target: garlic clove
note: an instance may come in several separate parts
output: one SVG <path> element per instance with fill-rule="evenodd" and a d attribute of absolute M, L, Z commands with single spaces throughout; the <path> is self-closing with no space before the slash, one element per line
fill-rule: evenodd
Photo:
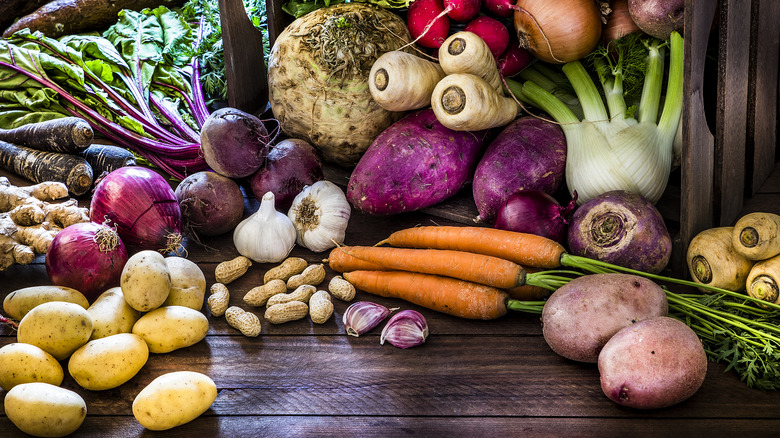
<path fill-rule="evenodd" d="M 380 343 L 383 345 L 385 341 L 399 348 L 405 349 L 423 344 L 427 337 L 429 332 L 427 323 L 423 315 L 414 310 L 405 310 L 396 314 L 390 319 L 381 332 Z"/>
<path fill-rule="evenodd" d="M 393 311 L 398 308 L 389 309 L 379 304 L 365 301 L 359 301 L 350 305 L 345 311 L 343 315 L 343 321 L 347 334 L 353 336 L 357 337 L 369 331 L 381 323 Z"/>

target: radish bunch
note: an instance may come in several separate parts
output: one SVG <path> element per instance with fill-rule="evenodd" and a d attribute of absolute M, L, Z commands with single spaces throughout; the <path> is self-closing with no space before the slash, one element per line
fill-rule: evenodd
<path fill-rule="evenodd" d="M 420 46 L 438 50 L 448 36 L 454 33 L 452 22 L 465 23 L 463 30 L 475 33 L 485 41 L 493 54 L 503 75 L 508 77 L 516 74 L 529 63 L 532 57 L 526 50 L 520 47 L 514 34 L 513 22 L 509 21 L 514 14 L 513 4 L 508 0 L 413 0 L 407 14 L 407 25 L 412 36 Z"/>

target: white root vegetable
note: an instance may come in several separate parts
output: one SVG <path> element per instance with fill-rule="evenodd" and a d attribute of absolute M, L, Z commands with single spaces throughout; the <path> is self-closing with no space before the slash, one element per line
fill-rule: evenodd
<path fill-rule="evenodd" d="M 499 93 L 485 80 L 475 75 L 467 73 L 456 73 L 448 75 L 437 84 L 431 99 L 431 106 L 439 122 L 446 127 L 458 131 L 477 131 L 504 126 L 513 120 L 519 115 L 520 107 L 514 100 Z"/>
<path fill-rule="evenodd" d="M 687 263 L 692 279 L 699 283 L 734 291 L 742 291 L 746 289 L 746 282 L 754 262 L 737 253 L 732 244 L 732 235 L 733 227 L 716 227 L 703 230 L 692 239 L 687 250 Z"/>
<path fill-rule="evenodd" d="M 429 106 L 432 93 L 436 85 L 445 75 L 440 65 L 436 63 L 406 52 L 398 51 L 391 51 L 383 54 L 375 61 L 369 74 L 369 89 L 374 100 L 385 109 L 391 111 L 405 111 L 419 109 Z"/>
<path fill-rule="evenodd" d="M 463 73 L 471 73 L 487 81 L 497 92 L 502 93 L 502 83 L 496 61 L 486 42 L 473 32 L 465 31 L 460 31 L 447 38 L 439 49 L 438 56 L 441 67 L 446 74 Z"/>

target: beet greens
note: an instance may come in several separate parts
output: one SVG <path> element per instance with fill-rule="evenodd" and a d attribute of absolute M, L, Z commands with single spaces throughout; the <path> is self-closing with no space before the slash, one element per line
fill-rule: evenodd
<path fill-rule="evenodd" d="M 77 116 L 89 121 L 95 132 L 134 152 L 178 180 L 207 167 L 200 151 L 199 130 L 208 113 L 200 88 L 197 60 L 194 56 L 196 31 L 175 13 L 164 7 L 137 12 L 124 9 L 119 15 L 119 21 L 104 32 L 103 36 L 87 35 L 70 35 L 58 40 L 24 30 L 0 43 L 0 125 L 12 127 L 31 122 L 68 116 Z"/>

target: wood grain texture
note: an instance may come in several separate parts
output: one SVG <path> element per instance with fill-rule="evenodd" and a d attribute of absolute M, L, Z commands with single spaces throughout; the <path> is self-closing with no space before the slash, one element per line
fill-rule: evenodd
<path fill-rule="evenodd" d="M 62 385 L 79 393 L 88 404 L 87 418 L 74 437 L 120 437 L 149 435 L 131 415 L 133 398 L 155 377 L 171 371 L 190 370 L 208 374 L 218 386 L 218 398 L 208 411 L 194 421 L 158 435 L 174 437 L 297 436 L 509 436 L 668 436 L 712 434 L 718 436 L 746 433 L 772 437 L 780 425 L 774 409 L 780 402 L 780 392 L 763 392 L 750 389 L 722 364 L 711 363 L 704 384 L 694 396 L 674 407 L 651 411 L 628 410 L 608 400 L 601 392 L 596 364 L 576 363 L 556 355 L 544 342 L 538 315 L 513 313 L 494 321 L 468 321 L 433 312 L 397 300 L 378 298 L 359 292 L 355 299 L 373 301 L 387 306 L 416 309 L 425 315 L 431 332 L 425 345 L 406 350 L 379 344 L 381 326 L 358 338 L 346 335 L 341 318 L 349 303 L 334 299 L 335 315 L 322 326 L 306 319 L 276 326 L 265 324 L 258 338 L 247 338 L 202 308 L 211 325 L 206 339 L 190 347 L 165 354 L 152 354 L 140 373 L 120 387 L 105 391 L 83 391 L 67 373 Z M 456 222 L 419 212 L 389 217 L 352 216 L 345 243 L 371 245 L 398 229 L 435 222 L 450 225 Z M 199 264 L 210 286 L 214 281 L 214 270 L 220 261 L 236 256 L 230 235 L 213 237 L 203 246 L 185 241 L 189 258 Z M 0 298 L 23 286 L 48 284 L 42 256 L 31 265 L 17 266 L 0 273 Z M 259 283 L 272 264 L 254 264 L 245 275 L 230 284 L 231 303 L 262 315 L 261 310 L 243 306 L 242 294 Z M 0 411 L 0 429 L 3 437 L 25 437 Z M 16 341 L 14 330 L 0 324 L 0 347 Z M 292 253 L 314 263 L 321 261 L 324 255 L 297 248 Z M 257 208 L 257 201 L 247 196 L 247 213 Z M 759 208 L 764 205 L 751 198 L 745 208 Z M 777 192 L 761 194 L 776 201 Z"/>

